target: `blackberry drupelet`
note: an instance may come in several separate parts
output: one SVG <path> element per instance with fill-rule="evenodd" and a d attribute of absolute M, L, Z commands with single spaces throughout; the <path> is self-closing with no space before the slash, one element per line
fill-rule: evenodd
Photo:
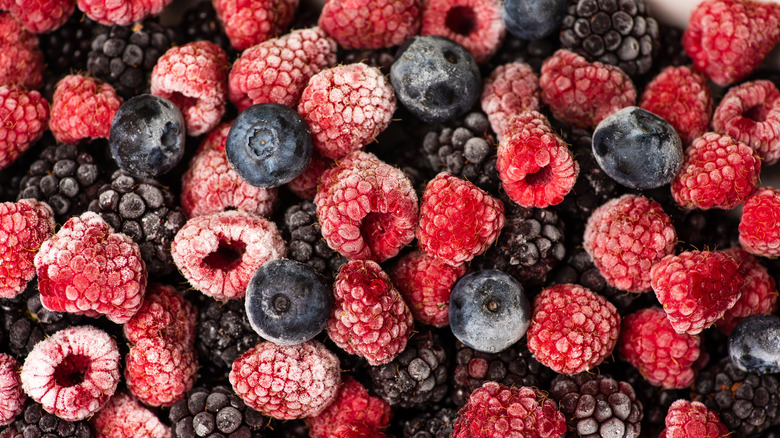
<path fill-rule="evenodd" d="M 103 219 L 117 231 L 128 235 L 139 245 L 142 257 L 151 276 L 162 276 L 170 274 L 176 270 L 170 251 L 172 242 L 177 232 L 187 221 L 186 215 L 176 200 L 172 192 L 155 179 L 147 178 L 136 178 L 122 170 L 116 170 L 111 177 L 111 182 L 99 187 L 97 198 L 90 203 L 89 210 L 100 214 Z"/>
<path fill-rule="evenodd" d="M 634 390 L 638 399 L 643 405 L 643 417 L 641 421 L 641 431 L 643 436 L 657 437 L 665 427 L 665 418 L 669 408 L 674 401 L 687 397 L 687 390 L 673 389 L 664 389 L 652 385 L 632 366 L 626 366 L 624 362 L 613 362 L 604 367 L 616 379 L 627 382 Z"/>
<path fill-rule="evenodd" d="M 51 32 L 43 33 L 38 36 L 39 44 L 43 54 L 46 67 L 44 71 L 44 85 L 42 93 L 50 103 L 57 82 L 66 75 L 80 71 L 86 70 L 88 55 L 90 51 L 93 29 L 97 26 L 96 22 L 87 17 L 82 11 L 76 9 L 64 24 Z"/>
<path fill-rule="evenodd" d="M 343 256 L 329 247 L 323 238 L 316 214 L 316 205 L 310 201 L 303 201 L 286 209 L 283 216 L 282 230 L 286 239 L 289 243 L 287 257 L 309 265 L 331 280 L 338 271 L 347 261 Z"/>
<path fill-rule="evenodd" d="M 227 379 L 227 374 L 236 358 L 263 340 L 251 327 L 245 312 L 243 299 L 235 299 L 224 302 L 212 300 L 204 296 L 200 298 L 205 304 L 200 306 L 198 315 L 196 345 L 200 358 L 200 364 L 206 364 L 203 369 L 215 375 L 215 377 Z"/>
<path fill-rule="evenodd" d="M 31 399 L 27 399 L 24 410 L 11 425 L 25 437 L 60 438 L 91 438 L 96 436 L 87 419 L 75 422 L 67 421 L 45 411 L 40 404 Z"/>
<path fill-rule="evenodd" d="M 659 23 L 660 42 L 658 53 L 651 69 L 644 79 L 650 80 L 666 67 L 673 66 L 683 66 L 692 64 L 692 60 L 688 56 L 682 44 L 683 29 L 668 25 Z M 645 81 L 637 81 L 635 84 L 639 91 L 646 85 Z"/>
<path fill-rule="evenodd" d="M 184 43 L 199 41 L 210 41 L 222 47 L 228 54 L 231 61 L 235 58 L 236 52 L 233 48 L 219 20 L 215 9 L 212 2 L 199 2 L 184 11 L 179 26 L 179 31 L 184 37 Z"/>
<path fill-rule="evenodd" d="M 454 422 L 457 416 L 457 409 L 446 407 L 440 407 L 440 408 L 429 411 L 415 417 L 410 420 L 405 422 L 403 426 L 403 438 L 449 438 L 454 429 Z"/>
<path fill-rule="evenodd" d="M 498 66 L 514 62 L 523 62 L 529 64 L 538 75 L 544 60 L 551 56 L 560 46 L 560 42 L 556 32 L 552 35 L 541 39 L 529 41 L 522 40 L 515 37 L 510 34 L 507 34 L 499 50 L 485 65 L 486 69 L 483 72 L 483 77 L 488 77 L 493 70 Z"/>
<path fill-rule="evenodd" d="M 195 388 L 188 393 L 187 397 L 176 402 L 169 411 L 169 419 L 172 424 L 171 428 L 172 438 L 216 437 L 235 438 L 263 438 L 267 435 L 263 432 L 270 420 L 260 413 L 249 407 L 227 386 L 217 386 L 212 389 L 200 388 Z"/>
<path fill-rule="evenodd" d="M 345 64 L 362 63 L 379 68 L 383 74 L 388 75 L 390 72 L 390 68 L 394 60 L 395 51 L 394 48 L 364 49 L 346 50 L 339 47 L 337 55 L 338 63 Z"/>

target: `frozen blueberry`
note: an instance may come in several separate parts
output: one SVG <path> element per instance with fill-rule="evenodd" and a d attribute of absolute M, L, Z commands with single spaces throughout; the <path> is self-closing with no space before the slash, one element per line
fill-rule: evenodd
<path fill-rule="evenodd" d="M 449 317 L 451 329 L 456 338 L 466 345 L 476 350 L 491 353 L 500 352 L 520 340 L 525 334 L 530 324 L 531 314 L 530 304 L 520 283 L 508 274 L 498 270 L 480 270 L 464 276 L 454 285 L 450 298 Z"/>
<path fill-rule="evenodd" d="M 631 106 L 615 112 L 604 119 L 595 129 L 592 139 L 592 147 L 595 159 L 606 174 L 619 183 L 630 188 L 643 190 L 656 188 L 671 182 L 682 166 L 683 152 L 681 139 L 675 129 L 664 119 L 642 108 Z"/>
<path fill-rule="evenodd" d="M 312 156 L 312 138 L 306 122 L 296 110 L 283 105 L 272 103 L 264 103 L 251 106 L 240 113 L 228 133 L 225 148 L 229 163 L 246 182 L 254 186 L 264 188 L 278 187 L 290 181 L 302 173 L 308 165 Z"/>
<path fill-rule="evenodd" d="M 461 45 L 445 37 L 434 35 L 414 36 L 401 46 L 390 70 L 390 81 L 395 89 L 398 100 L 416 117 L 423 121 L 431 123 L 442 122 L 464 114 L 473 107 L 481 93 L 481 76 L 473 56 Z"/>
<path fill-rule="evenodd" d="M 323 277 L 308 265 L 288 259 L 279 259 L 264 263 L 255 273 L 248 284 L 245 300 L 245 307 L 250 325 L 263 338 L 280 345 L 294 345 L 310 340 L 324 329 L 330 313 L 331 304 L 330 289 Z"/>
<path fill-rule="evenodd" d="M 502 10 L 502 14 L 507 30 L 518 39 L 530 41 L 544 38 L 559 29 L 566 12 L 566 0 L 505 0 Z"/>
<path fill-rule="evenodd" d="M 122 105 L 117 112 L 110 127 L 109 144 L 112 155 L 119 167 L 134 176 L 145 178 L 159 176 L 171 170 L 183 157 L 185 145 L 185 124 L 180 110 L 169 100 L 149 94 L 132 97 Z"/>
<path fill-rule="evenodd" d="M 747 372 L 768 373 L 780 373 L 780 317 L 776 315 L 754 315 L 745 318 L 738 323 L 729 335 L 728 342 L 729 357 L 737 367 Z"/>

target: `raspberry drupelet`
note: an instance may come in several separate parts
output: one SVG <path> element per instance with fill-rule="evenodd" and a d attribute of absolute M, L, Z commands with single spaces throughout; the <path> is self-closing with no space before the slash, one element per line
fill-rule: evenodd
<path fill-rule="evenodd" d="M 22 0 L 6 0 L 1 8 L 8 11 L 28 30 L 37 34 L 42 34 L 56 29 L 64 24 L 75 10 L 76 4 L 75 0 L 46 0 L 33 2 L 29 2 Z"/>
<path fill-rule="evenodd" d="M 421 0 L 361 0 L 357 1 L 343 0 L 328 0 L 324 4 L 318 20 L 318 25 L 344 49 L 379 49 L 397 46 L 418 33 L 421 22 Z"/>
<path fill-rule="evenodd" d="M 680 399 L 671 404 L 665 420 L 666 428 L 658 438 L 724 438 L 730 435 L 728 428 L 721 422 L 718 415 L 715 411 L 708 409 L 703 403 L 696 401 L 691 401 Z"/>
<path fill-rule="evenodd" d="M 739 321 L 748 316 L 760 314 L 773 315 L 778 309 L 778 300 L 779 296 L 775 280 L 769 273 L 766 267 L 760 263 L 758 258 L 741 248 L 735 246 L 722 251 L 732 257 L 739 266 L 739 271 L 744 279 L 741 296 L 733 306 L 727 310 L 724 314 L 716 323 L 719 330 L 725 334 L 729 334 Z"/>
<path fill-rule="evenodd" d="M 16 359 L 8 354 L 0 353 L 0 426 L 10 424 L 14 419 L 18 415 L 22 412 L 27 397 L 22 388 L 22 384 L 18 370 L 20 367 Z"/>
<path fill-rule="evenodd" d="M 124 376 L 127 387 L 131 394 L 147 405 L 167 407 L 184 397 L 194 384 L 198 367 L 197 355 L 192 345 L 182 340 L 172 340 L 160 337 L 142 338 L 131 347 L 125 358 Z"/>
<path fill-rule="evenodd" d="M 468 50 L 473 56 L 477 63 L 482 63 L 488 60 L 500 47 L 506 34 L 506 28 L 501 15 L 501 3 L 493 0 L 428 0 L 423 2 L 422 21 L 420 35 L 440 35 L 456 42 Z"/>
<path fill-rule="evenodd" d="M 739 242 L 743 249 L 754 255 L 765 257 L 775 257 L 780 256 L 780 190 L 769 187 L 763 187 L 758 189 L 749 197 L 745 201 L 741 218 L 739 224 Z"/>
<path fill-rule="evenodd" d="M 126 26 L 140 21 L 149 16 L 155 16 L 161 13 L 165 7 L 174 0 L 78 0 L 78 8 L 85 13 L 87 17 L 101 24 L 108 26 L 116 25 L 121 26 Z"/>
<path fill-rule="evenodd" d="M 96 438 L 171 438 L 171 429 L 164 423 L 151 411 L 133 399 L 130 395 L 117 392 L 97 414 L 90 419 L 90 423 L 95 430 Z"/>
<path fill-rule="evenodd" d="M 80 75 L 67 75 L 57 83 L 52 100 L 49 126 L 57 141 L 65 143 L 74 143 L 82 139 L 108 138 L 112 121 L 123 101 L 112 86 L 92 77 Z"/>
<path fill-rule="evenodd" d="M 144 338 L 150 338 L 159 337 L 170 340 L 175 343 L 192 346 L 195 341 L 195 335 L 197 312 L 194 306 L 187 300 L 172 286 L 157 283 L 148 285 L 144 301 L 138 312 L 124 325 L 123 329 L 125 336 L 129 342 L 136 343 Z"/>
<path fill-rule="evenodd" d="M 0 267 L 0 298 L 11 298 L 23 292 L 27 285 L 36 275 L 36 269 L 34 265 L 34 258 L 43 243 L 54 234 L 55 224 L 52 210 L 47 204 L 33 199 L 23 199 L 16 203 L 8 202 L 0 204 Z"/>
<path fill-rule="evenodd" d="M 485 81 L 481 97 L 481 107 L 487 116 L 492 128 L 500 141 L 511 120 L 515 115 L 526 111 L 540 111 L 540 96 L 539 79 L 536 73 L 530 65 L 522 62 L 513 62 L 496 67 Z"/>
<path fill-rule="evenodd" d="M 46 129 L 50 114 L 49 104 L 38 91 L 28 90 L 12 84 L 0 86 L 0 119 L 5 122 L 0 126 L 0 170 L 7 168 L 12 164 L 33 144 L 42 137 Z"/>
<path fill-rule="evenodd" d="M 365 387 L 352 377 L 345 377 L 335 400 L 323 411 L 318 415 L 305 418 L 309 429 L 310 438 L 329 438 L 338 426 L 356 423 L 362 424 L 371 429 L 381 430 L 388 427 L 392 413 L 391 407 L 383 399 L 370 395 Z"/>
<path fill-rule="evenodd" d="M 213 5 L 228 37 L 233 47 L 237 50 L 243 50 L 263 42 L 284 32 L 291 23 L 294 17 L 295 11 L 299 4 L 299 0 L 214 0 Z"/>
<path fill-rule="evenodd" d="M 40 49 L 36 35 L 23 28 L 21 24 L 9 12 L 0 12 L 0 62 L 0 84 L 7 85 L 14 84 L 24 88 L 37 89 L 42 85 L 44 65 L 43 55 Z"/>

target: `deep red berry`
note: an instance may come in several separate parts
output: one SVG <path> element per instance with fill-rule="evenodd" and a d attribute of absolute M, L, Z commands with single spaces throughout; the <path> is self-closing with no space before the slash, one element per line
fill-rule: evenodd
<path fill-rule="evenodd" d="M 725 438 L 732 435 L 728 429 L 720 420 L 718 414 L 714 411 L 709 409 L 701 402 L 680 399 L 676 401 L 670 406 L 665 420 L 666 428 L 661 434 L 667 438 Z"/>
<path fill-rule="evenodd" d="M 75 143 L 82 139 L 108 138 L 112 121 L 123 101 L 112 86 L 97 79 L 81 75 L 69 75 L 57 82 L 52 101 L 49 127 L 57 140 L 66 143 Z"/>
<path fill-rule="evenodd" d="M 14 357 L 0 352 L 0 426 L 10 424 L 23 410 L 25 402 L 27 397 L 22 388 L 22 384 L 19 373 L 19 364 Z"/>
<path fill-rule="evenodd" d="M 140 309 L 124 326 L 124 333 L 129 342 L 136 343 L 145 338 L 163 338 L 177 344 L 193 345 L 195 340 L 196 312 L 195 307 L 188 301 L 172 286 L 154 283 L 148 286 L 144 300 Z"/>
<path fill-rule="evenodd" d="M 303 199 L 313 200 L 316 196 L 317 188 L 320 182 L 322 176 L 326 170 L 333 166 L 333 161 L 329 159 L 324 158 L 318 153 L 314 151 L 310 162 L 305 171 L 289 182 L 287 186 L 294 194 Z"/>
<path fill-rule="evenodd" d="M 0 204 L 0 298 L 11 298 L 23 292 L 28 282 L 36 276 L 36 269 L 34 265 L 34 258 L 43 243 L 54 233 L 55 223 L 52 210 L 47 204 L 33 199 L 23 199 L 16 203 L 8 202 Z"/>
<path fill-rule="evenodd" d="M 418 33 L 421 22 L 420 0 L 328 0 L 324 4 L 318 20 L 318 25 L 326 32 L 344 49 L 372 49 L 387 48 L 397 46 Z"/>
<path fill-rule="evenodd" d="M 164 423 L 151 411 L 136 401 L 129 394 L 119 393 L 114 395 L 98 413 L 89 420 L 96 434 L 96 438 L 171 438 L 171 429 Z"/>
<path fill-rule="evenodd" d="M 454 41 L 467 49 L 478 63 L 485 62 L 497 51 L 505 36 L 506 30 L 501 13 L 501 3 L 494 0 L 428 0 L 423 2 L 422 25 L 420 31 L 420 35 L 439 35 Z"/>
<path fill-rule="evenodd" d="M 147 17 L 159 15 L 173 0 L 78 0 L 78 8 L 86 14 L 91 19 L 101 24 L 109 26 L 113 25 L 126 26 L 140 21 Z"/>
<path fill-rule="evenodd" d="M 778 292 L 774 278 L 768 272 L 766 267 L 761 264 L 757 258 L 739 247 L 733 247 L 722 251 L 732 257 L 739 266 L 739 271 L 744 279 L 741 296 L 737 302 L 724 313 L 723 317 L 716 322 L 718 329 L 725 334 L 729 334 L 739 321 L 748 316 L 762 314 L 768 315 L 775 314 L 778 309 Z"/>
<path fill-rule="evenodd" d="M 39 47 L 37 36 L 22 27 L 21 23 L 16 20 L 10 13 L 0 11 L 0 85 L 17 85 L 24 88 L 33 89 L 39 88 L 43 82 L 43 76 L 44 64 L 43 55 Z"/>
<path fill-rule="evenodd" d="M 43 0 L 32 2 L 21 0 L 5 0 L 2 8 L 10 12 L 16 19 L 20 21 L 25 28 L 34 33 L 45 33 L 56 29 L 65 23 L 74 11 L 76 6 L 76 0 Z"/>
<path fill-rule="evenodd" d="M 44 134 L 49 116 L 49 103 L 36 91 L 27 91 L 14 85 L 1 85 L 0 90 L 0 120 L 4 121 L 0 127 L 0 169 L 7 168 L 24 152 Z"/>
<path fill-rule="evenodd" d="M 379 397 L 371 396 L 365 387 L 351 377 L 345 377 L 335 400 L 323 411 L 319 415 L 306 418 L 306 422 L 309 427 L 309 437 L 314 438 L 331 438 L 335 430 L 342 425 L 359 424 L 366 425 L 369 429 L 382 430 L 389 426 L 392 411 L 390 405 Z"/>
<path fill-rule="evenodd" d="M 214 7 L 228 37 L 233 47 L 240 51 L 261 43 L 284 32 L 293 20 L 295 11 L 299 4 L 299 0 L 213 0 Z"/>
<path fill-rule="evenodd" d="M 522 62 L 513 62 L 496 67 L 485 81 L 481 97 L 481 108 L 486 113 L 492 129 L 496 134 L 500 141 L 512 117 L 525 111 L 538 111 L 540 97 L 539 78 L 530 65 Z"/>
<path fill-rule="evenodd" d="M 169 406 L 186 395 L 194 383 L 198 367 L 197 354 L 192 346 L 182 343 L 177 343 L 161 337 L 154 337 L 141 339 L 131 347 L 126 357 L 124 374 L 129 391 L 143 403 L 153 406 Z"/>
<path fill-rule="evenodd" d="M 757 189 L 752 195 L 745 200 L 739 225 L 739 242 L 743 249 L 752 254 L 765 257 L 775 257 L 780 256 L 780 190 L 769 187 L 763 187 Z"/>

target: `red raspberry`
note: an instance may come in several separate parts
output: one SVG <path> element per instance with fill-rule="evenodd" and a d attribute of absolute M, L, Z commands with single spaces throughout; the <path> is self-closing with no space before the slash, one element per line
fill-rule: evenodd
<path fill-rule="evenodd" d="M 530 65 L 522 62 L 514 62 L 496 67 L 485 81 L 481 97 L 481 108 L 486 113 L 492 129 L 496 134 L 500 141 L 513 116 L 526 111 L 538 111 L 540 93 L 539 78 Z"/>
<path fill-rule="evenodd" d="M 203 142 L 192 159 L 186 172 L 182 178 L 182 191 L 180 201 L 183 208 L 189 217 L 209 215 L 233 208 L 269 218 L 278 203 L 278 192 L 276 188 L 265 189 L 252 186 L 237 174 L 229 164 L 225 152 L 225 142 L 232 123 L 222 123 L 210 133 Z"/>
<path fill-rule="evenodd" d="M 733 87 L 729 90 L 716 108 L 712 123 L 715 131 L 722 134 L 730 136 L 752 147 L 764 161 L 765 166 L 776 163 L 780 157 L 780 92 L 772 82 L 764 80 L 758 80 Z"/>
<path fill-rule="evenodd" d="M 177 343 L 161 337 L 141 338 L 127 353 L 124 374 L 129 391 L 143 403 L 153 406 L 169 406 L 178 400 L 182 399 L 192 387 L 196 376 L 198 364 L 196 352 L 191 346 Z"/>
<path fill-rule="evenodd" d="M 704 76 L 686 66 L 669 66 L 660 72 L 645 88 L 640 99 L 639 106 L 663 118 L 673 126 L 680 136 L 684 145 L 688 145 L 708 130 L 710 119 L 713 109 L 713 101 L 712 94 Z"/>
<path fill-rule="evenodd" d="M 778 292 L 774 278 L 768 272 L 766 267 L 759 263 L 758 259 L 739 247 L 733 247 L 722 251 L 732 257 L 739 266 L 739 271 L 744 279 L 742 294 L 736 303 L 724 313 L 723 317 L 716 322 L 718 329 L 725 334 L 729 334 L 740 320 L 748 316 L 760 314 L 772 315 L 778 310 Z"/>
<path fill-rule="evenodd" d="M 0 426 L 10 424 L 23 410 L 25 402 L 27 397 L 22 388 L 22 384 L 19 373 L 19 365 L 14 357 L 0 352 Z"/>
<path fill-rule="evenodd" d="M 543 208 L 560 203 L 573 187 L 579 172 L 579 165 L 574 159 L 565 142 L 561 137 L 554 133 L 546 117 L 537 111 L 525 111 L 511 118 L 499 145 L 496 167 L 504 189 L 511 200 L 524 207 L 534 207 Z"/>
<path fill-rule="evenodd" d="M 52 238 L 43 243 L 34 260 L 37 271 L 41 302 L 47 309 L 60 312 L 68 312 L 95 317 L 106 315 L 109 320 L 118 324 L 126 323 L 141 307 L 147 282 L 147 273 L 138 245 L 124 234 L 115 232 L 97 213 L 86 212 L 68 220 Z"/>
<path fill-rule="evenodd" d="M 701 402 L 680 399 L 672 403 L 667 413 L 665 420 L 666 428 L 661 434 L 667 438 L 724 438 L 731 435 L 728 429 L 720 420 L 718 414 L 714 411 L 709 409 Z"/>
<path fill-rule="evenodd" d="M 0 90 L 0 120 L 5 121 L 0 127 L 0 169 L 7 168 L 24 152 L 44 134 L 49 116 L 49 103 L 36 91 L 27 91 L 14 85 L 1 85 Z"/>
<path fill-rule="evenodd" d="M 333 166 L 333 161 L 322 157 L 315 150 L 312 156 L 312 159 L 304 172 L 286 184 L 292 193 L 301 198 L 311 200 L 315 198 L 318 186 L 320 182 L 321 178 L 325 171 Z"/>
<path fill-rule="evenodd" d="M 449 300 L 454 284 L 467 272 L 467 266 L 463 264 L 453 266 L 446 263 L 421 251 L 414 251 L 403 256 L 389 273 L 393 283 L 399 291 L 410 308 L 415 320 L 421 323 L 441 327 L 447 326 L 449 322 Z"/>
<path fill-rule="evenodd" d="M 706 209 L 712 208 L 729 209 L 735 208 L 754 192 L 759 176 L 761 162 L 757 153 L 747 145 L 726 135 L 708 132 L 694 141 L 686 150 L 681 169 L 677 174 L 671 184 L 671 192 L 676 202 L 683 207 Z"/>
<path fill-rule="evenodd" d="M 742 214 L 739 225 L 739 242 L 743 249 L 752 254 L 765 257 L 776 257 L 780 255 L 780 190 L 769 187 L 763 187 L 759 189 L 746 199 L 742 209 Z"/>
<path fill-rule="evenodd" d="M 0 85 L 10 85 L 14 84 L 24 88 L 33 89 L 39 88 L 43 82 L 43 74 L 44 64 L 43 55 L 39 47 L 37 36 L 22 27 L 21 23 L 16 20 L 10 13 L 0 11 Z"/>
<path fill-rule="evenodd" d="M 722 251 L 689 251 L 678 254 L 666 256 L 659 262 L 654 264 L 651 270 L 652 287 L 659 302 L 663 307 L 672 326 L 679 333 L 697 334 L 717 321 L 739 299 L 744 280 L 734 259 Z"/>
<path fill-rule="evenodd" d="M 603 362 L 611 353 L 618 340 L 620 325 L 620 317 L 615 307 L 603 297 L 581 286 L 573 284 L 560 284 L 543 289 L 534 299 L 532 320 L 527 335 L 529 349 L 538 361 L 556 372 L 564 374 L 574 374 L 589 370 Z"/>
<path fill-rule="evenodd" d="M 108 138 L 112 121 L 123 101 L 111 85 L 91 77 L 80 75 L 67 75 L 57 83 L 53 96 L 49 126 L 53 134 L 59 142 L 74 143 L 82 139 Z"/>
<path fill-rule="evenodd" d="M 361 423 L 351 423 L 342 425 L 335 428 L 328 437 L 331 438 L 392 438 L 376 429 Z"/>
<path fill-rule="evenodd" d="M 389 125 L 396 107 L 395 91 L 387 79 L 379 69 L 362 63 L 356 63 L 329 68 L 318 73 L 311 78 L 301 96 L 298 106 L 298 111 L 305 120 L 311 132 L 314 146 L 323 157 L 337 159 L 363 147 L 369 143 Z"/>
<path fill-rule="evenodd" d="M 262 342 L 236 359 L 229 374 L 229 380 L 236 394 L 240 396 L 248 406 L 268 416 L 279 419 L 295 419 L 319 415 L 336 399 L 341 382 L 339 358 L 322 344 L 314 340 L 291 346 L 282 346 L 269 342 Z"/>
<path fill-rule="evenodd" d="M 554 400 L 547 398 L 539 391 L 528 387 L 510 387 L 490 381 L 473 391 L 469 397 L 468 402 L 460 410 L 453 426 L 452 438 L 495 438 L 514 437 L 535 438 L 563 436 L 567 429 L 564 415 L 558 409 Z"/>
<path fill-rule="evenodd" d="M 334 300 L 327 326 L 328 334 L 335 344 L 349 353 L 365 357 L 370 365 L 376 366 L 390 362 L 404 350 L 413 328 L 413 318 L 410 310 L 388 276 L 376 262 L 368 261 L 352 261 L 343 266 L 336 276 L 333 286 Z"/>
<path fill-rule="evenodd" d="M 142 20 L 147 17 L 159 15 L 173 0 L 78 0 L 78 8 L 86 14 L 91 19 L 101 24 L 109 26 L 113 25 L 126 26 Z"/>
<path fill-rule="evenodd" d="M 223 25 L 225 32 L 234 48 L 240 51 L 265 41 L 282 33 L 293 21 L 295 11 L 299 4 L 299 0 L 212 0 L 219 19 Z"/>
<path fill-rule="evenodd" d="M 629 315 L 622 321 L 618 350 L 623 359 L 639 370 L 640 374 L 652 385 L 668 389 L 682 389 L 691 385 L 699 368 L 706 360 L 707 355 L 701 348 L 701 339 L 699 335 L 692 335 L 685 333 L 677 333 L 673 328 L 663 309 L 658 306 L 640 310 Z"/>
<path fill-rule="evenodd" d="M 501 3 L 494 0 L 425 0 L 423 4 L 421 35 L 440 35 L 456 42 L 468 50 L 473 56 L 477 63 L 485 62 L 498 50 L 506 34 L 504 22 L 501 16 Z"/>
<path fill-rule="evenodd" d="M 286 246 L 280 232 L 274 223 L 263 218 L 244 212 L 232 210 L 190 219 L 176 234 L 171 249 L 173 259 L 182 274 L 194 288 L 209 296 L 222 300 L 243 297 L 249 281 L 259 267 L 268 261 L 283 258 L 286 254 Z"/>
<path fill-rule="evenodd" d="M 371 396 L 363 385 L 351 377 L 346 376 L 334 402 L 318 415 L 306 418 L 306 422 L 309 427 L 309 437 L 314 438 L 331 438 L 334 430 L 343 425 L 362 424 L 373 430 L 388 428 L 392 412 L 390 405 L 380 398 Z"/>
<path fill-rule="evenodd" d="M 227 54 L 220 46 L 208 41 L 196 41 L 185 45 L 171 48 L 157 60 L 151 75 L 151 90 L 152 94 L 171 100 L 181 111 L 185 121 L 187 134 L 191 136 L 196 136 L 208 133 L 218 125 L 226 110 L 227 82 L 229 63 Z"/>
<path fill-rule="evenodd" d="M 704 73 L 707 77 L 720 86 L 726 86 L 738 81 L 746 76 L 756 68 L 780 39 L 780 5 L 747 0 L 706 0 L 699 3 L 690 15 L 687 27 L 683 34 L 682 43 L 695 68 Z"/>
<path fill-rule="evenodd" d="M 140 309 L 124 326 L 124 333 L 129 342 L 137 343 L 144 338 L 154 338 L 159 337 L 177 344 L 188 345 L 193 345 L 195 340 L 195 331 L 197 314 L 195 308 L 172 286 L 157 284 L 151 284 L 147 289 L 145 298 Z"/>
<path fill-rule="evenodd" d="M 151 411 L 140 404 L 127 394 L 122 393 L 114 395 L 102 409 L 89 420 L 96 433 L 96 438 L 171 438 L 171 429 L 166 425 Z"/>
<path fill-rule="evenodd" d="M 31 199 L 23 199 L 16 203 L 10 202 L 0 203 L 0 298 L 11 298 L 23 292 L 28 282 L 34 278 L 37 273 L 34 264 L 34 258 L 44 241 L 50 238 L 54 232 L 55 224 L 52 211 L 48 204 Z"/>
<path fill-rule="evenodd" d="M 635 104 L 637 96 L 636 90 L 629 76 L 615 66 L 598 62 L 588 63 L 585 58 L 566 49 L 561 49 L 543 62 L 539 83 L 543 102 L 547 104 L 553 114 L 557 119 L 581 128 L 593 128 L 609 115 L 618 110 Z"/>
<path fill-rule="evenodd" d="M 449 264 L 455 266 L 471 260 L 476 256 L 484 252 L 497 238 L 505 222 L 503 203 L 471 183 L 443 171 L 426 185 L 420 209 L 420 221 L 416 232 L 420 250 Z"/>
<path fill-rule="evenodd" d="M 323 7 L 318 20 L 318 25 L 334 39 L 343 49 L 372 49 L 387 48 L 397 46 L 418 33 L 421 22 L 420 0 L 327 0 Z"/>
<path fill-rule="evenodd" d="M 375 155 L 361 151 L 355 151 L 339 161 L 336 166 L 324 172 L 314 201 L 317 206 L 317 215 L 320 222 L 322 234 L 329 246 L 349 259 L 384 261 L 398 254 L 400 250 L 414 239 L 414 232 L 418 217 L 418 200 L 412 184 L 402 171 L 379 160 Z"/>
<path fill-rule="evenodd" d="M 293 31 L 281 37 L 271 39 L 245 50 L 233 65 L 229 75 L 229 99 L 241 110 L 255 104 L 272 102 L 295 108 L 298 104 L 300 97 L 310 78 L 325 68 L 335 64 L 337 45 L 333 39 L 327 36 L 320 27 Z"/>
<path fill-rule="evenodd" d="M 673 254 L 677 241 L 677 236 L 670 218 L 656 201 L 640 196 L 628 194 L 609 201 L 595 210 L 588 220 L 585 229 L 583 246 L 609 285 L 619 289 L 634 292 L 646 292 L 651 290 L 650 270 L 653 265 L 669 254 Z"/>
<path fill-rule="evenodd" d="M 74 11 L 76 6 L 76 0 L 42 0 L 31 2 L 23 0 L 5 0 L 2 5 L 3 9 L 9 11 L 12 16 L 20 22 L 28 30 L 37 34 L 49 32 L 59 27 L 65 23 Z"/>
<path fill-rule="evenodd" d="M 102 408 L 114 393 L 120 380 L 119 362 L 120 354 L 115 340 L 105 332 L 92 326 L 74 326 L 59 331 L 36 344 L 25 360 L 20 376 L 25 393 L 41 405 L 47 411 L 67 421 L 77 421 L 87 418 Z"/>

